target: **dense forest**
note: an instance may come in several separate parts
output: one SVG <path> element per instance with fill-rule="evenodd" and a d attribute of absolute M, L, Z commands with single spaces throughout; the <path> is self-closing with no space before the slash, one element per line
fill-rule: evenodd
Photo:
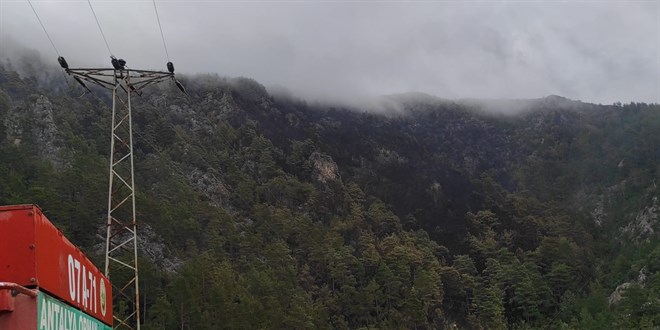
<path fill-rule="evenodd" d="M 660 105 L 642 103 L 595 105 L 553 96 L 532 100 L 454 101 L 421 94 L 390 95 L 379 111 L 308 102 L 288 95 L 273 95 L 252 79 L 208 75 L 181 78 L 191 96 L 187 97 L 166 82 L 133 99 L 141 263 L 140 273 L 144 329 L 608 329 L 652 329 L 660 327 L 660 153 Z M 0 67 L 0 204 L 38 203 L 48 217 L 92 258 L 100 261 L 104 246 L 97 233 L 103 233 L 107 203 L 110 96 L 100 89 L 88 94 L 55 71 L 44 76 L 35 61 L 5 62 Z"/>

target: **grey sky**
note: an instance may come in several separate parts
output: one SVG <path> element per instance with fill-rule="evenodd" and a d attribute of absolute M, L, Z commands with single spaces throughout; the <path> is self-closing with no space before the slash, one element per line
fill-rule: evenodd
<path fill-rule="evenodd" d="M 279 85 L 304 98 L 328 100 L 354 99 L 366 96 L 416 91 L 448 98 L 531 98 L 554 94 L 590 102 L 607 103 L 622 101 L 660 102 L 660 1 L 400 1 L 172 1 L 156 0 L 170 57 L 179 72 L 251 77 L 268 86 Z M 166 61 L 152 1 L 91 0 L 113 54 L 127 60 L 129 67 L 165 69 Z M 72 66 L 109 65 L 108 52 L 86 1 L 33 1 L 34 6 L 60 52 Z M 56 56 L 26 0 L 0 0 L 0 46 L 10 44 L 8 37 L 40 51 L 46 60 L 55 61 Z"/>

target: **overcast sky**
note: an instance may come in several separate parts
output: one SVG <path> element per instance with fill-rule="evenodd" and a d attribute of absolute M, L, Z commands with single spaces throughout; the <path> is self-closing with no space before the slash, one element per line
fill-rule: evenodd
<path fill-rule="evenodd" d="M 174 1 L 156 0 L 170 59 L 180 73 L 217 73 L 222 76 L 243 76 L 253 78 L 267 86 L 283 86 L 299 96 L 311 99 L 336 100 L 414 91 L 450 98 L 532 98 L 555 94 L 588 102 L 609 103 L 620 101 L 660 102 L 660 1 L 349 1 Z M 166 59 L 152 1 L 91 0 L 112 53 L 126 60 L 131 68 L 165 69 Z M 109 55 L 87 1 L 31 1 L 59 51 L 73 67 L 103 64 L 109 66 Z M 56 55 L 26 0 L 0 0 L 0 46 L 5 47 L 14 40 L 39 51 L 45 59 L 55 61 Z"/>

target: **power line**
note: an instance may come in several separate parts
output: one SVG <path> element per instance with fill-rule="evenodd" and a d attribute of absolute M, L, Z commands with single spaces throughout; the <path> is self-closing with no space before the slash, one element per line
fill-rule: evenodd
<path fill-rule="evenodd" d="M 157 18 L 158 23 L 163 44 L 166 54 L 168 62 L 170 61 L 168 52 L 165 41 L 159 16 L 156 5 L 155 0 L 153 0 L 153 3 L 155 11 Z"/>
<path fill-rule="evenodd" d="M 55 51 L 59 58 L 61 56 L 54 43 L 48 33 L 45 27 L 40 19 L 38 14 L 37 13 L 30 0 L 27 0 L 38 21 L 40 24 L 47 37 Z"/>
<path fill-rule="evenodd" d="M 62 57 L 59 52 L 51 38 L 46 29 L 30 0 L 27 0 L 29 4 L 37 19 L 46 35 L 52 46 L 58 56 L 58 60 Z M 68 79 L 65 73 L 63 71 L 63 74 L 65 82 L 68 82 Z"/>
<path fill-rule="evenodd" d="M 90 0 L 88 0 L 88 3 L 96 21 L 97 25 L 98 26 L 104 41 L 108 51 L 112 56 L 112 51 L 111 51 L 106 38 L 103 32 L 97 17 L 91 4 Z"/>

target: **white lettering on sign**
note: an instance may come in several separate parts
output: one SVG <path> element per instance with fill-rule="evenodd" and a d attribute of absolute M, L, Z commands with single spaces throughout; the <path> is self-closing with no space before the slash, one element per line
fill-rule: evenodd
<path fill-rule="evenodd" d="M 69 292 L 71 300 L 81 305 L 86 310 L 96 312 L 98 308 L 97 303 L 99 295 L 96 291 L 98 287 L 97 284 L 97 276 L 89 270 L 82 263 L 70 254 L 68 257 L 68 274 Z"/>
<path fill-rule="evenodd" d="M 91 307 L 93 304 L 93 312 L 97 314 L 97 303 L 98 299 L 97 288 L 97 283 L 91 272 L 89 273 L 88 274 L 88 280 L 89 280 L 91 284 L 90 291 L 91 294 L 90 299 L 90 310 L 92 309 Z"/>
<path fill-rule="evenodd" d="M 80 312 L 74 309 L 56 301 L 51 298 L 47 298 L 43 295 L 40 296 L 40 306 L 39 325 L 38 330 L 96 330 L 109 329 L 99 322 Z"/>

